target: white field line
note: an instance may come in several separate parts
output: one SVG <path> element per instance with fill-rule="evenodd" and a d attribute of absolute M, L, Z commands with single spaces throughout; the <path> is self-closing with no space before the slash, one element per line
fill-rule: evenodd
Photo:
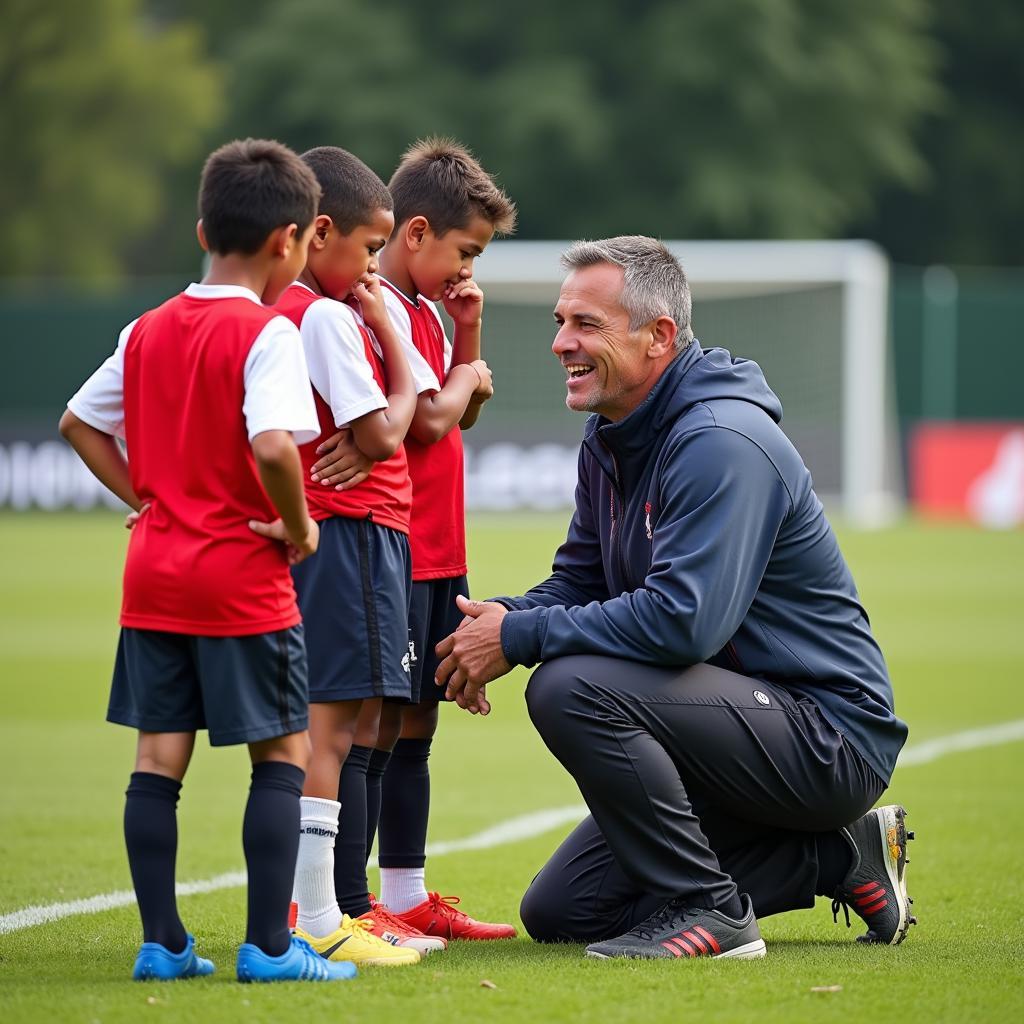
<path fill-rule="evenodd" d="M 541 810 L 512 818 L 465 838 L 427 844 L 427 855 L 438 856 L 458 852 L 488 849 L 536 837 L 565 824 L 576 824 L 586 812 L 586 805 L 578 804 Z M 938 737 L 906 748 L 899 758 L 898 767 L 910 767 L 929 763 L 950 754 L 1024 740 L 1024 719 Z M 75 916 L 92 914 L 133 904 L 136 896 L 129 890 L 122 890 L 67 902 L 32 906 L 0 916 L 0 935 Z M 244 871 L 235 871 L 204 879 L 179 883 L 176 888 L 179 896 L 195 895 L 244 886 L 247 878 Z M 371 858 L 370 866 L 376 866 L 376 858 Z"/>

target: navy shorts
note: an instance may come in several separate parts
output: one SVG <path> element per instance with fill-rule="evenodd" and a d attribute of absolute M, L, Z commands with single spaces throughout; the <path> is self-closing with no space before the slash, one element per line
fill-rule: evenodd
<path fill-rule="evenodd" d="M 106 720 L 148 732 L 192 732 L 207 729 L 211 745 L 218 746 L 255 742 L 305 730 L 308 726 L 307 668 L 302 625 L 283 630 L 240 637 L 210 637 L 124 627 L 121 631 Z"/>
<path fill-rule="evenodd" d="M 410 695 L 410 657 L 408 624 L 411 558 L 407 535 L 364 519 L 335 516 L 321 522 L 318 553 L 291 569 L 305 626 L 312 704 L 380 697 L 408 702 Z"/>
<path fill-rule="evenodd" d="M 436 644 L 454 632 L 464 617 L 455 604 L 456 595 L 469 596 L 467 578 L 463 576 L 413 582 L 409 621 L 412 653 L 412 680 L 413 698 L 415 702 L 445 700 L 445 688 L 435 685 L 434 678 L 439 662 L 434 650 Z"/>

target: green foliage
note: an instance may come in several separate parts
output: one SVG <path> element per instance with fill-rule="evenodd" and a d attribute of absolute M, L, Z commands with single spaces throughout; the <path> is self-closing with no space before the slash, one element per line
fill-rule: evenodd
<path fill-rule="evenodd" d="M 0 131 L 4 152 L 0 168 L 0 274 L 18 275 L 64 273 L 88 278 L 114 274 L 122 267 L 124 244 L 155 221 L 164 203 L 164 174 L 168 168 L 195 161 L 205 132 L 218 120 L 222 110 L 219 77 L 202 55 L 199 28 L 186 24 L 163 25 L 143 20 L 140 0 L 46 0 L 9 0 L 4 5 L 4 30 L 0 38 Z"/>
<path fill-rule="evenodd" d="M 928 38 L 923 0 L 895 0 L 868 13 L 844 0 L 694 0 L 685 4 L 664 0 L 587 7 L 523 0 L 513 8 L 489 3 L 440 17 L 434 5 L 358 0 L 298 0 L 271 8 L 226 50 L 232 76 L 230 129 L 237 134 L 261 131 L 303 147 L 330 142 L 350 148 L 387 175 L 404 145 L 427 132 L 452 132 L 472 146 L 520 203 L 523 237 L 557 237 L 643 231 L 666 236 L 816 236 L 839 231 L 852 217 L 870 210 L 870 197 L 881 182 L 916 182 L 924 171 L 911 142 L 911 128 L 937 100 L 933 81 L 936 53 Z"/>
<path fill-rule="evenodd" d="M 967 5 L 958 0 L 934 0 L 934 33 L 943 53 L 941 78 L 946 100 L 922 125 L 917 146 L 929 173 L 914 188 L 891 187 L 878 196 L 876 215 L 860 227 L 869 236 L 878 239 L 897 260 L 916 263 L 938 262 L 1018 265 L 1024 262 L 1024 188 L 1024 131 L 1022 125 L 1024 98 L 1024 5 L 1007 0 L 981 0 Z"/>

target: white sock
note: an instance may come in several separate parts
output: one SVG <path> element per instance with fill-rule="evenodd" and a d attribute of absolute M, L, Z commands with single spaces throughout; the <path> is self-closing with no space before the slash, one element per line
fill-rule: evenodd
<path fill-rule="evenodd" d="M 316 938 L 327 936 L 340 927 L 342 915 L 337 902 L 334 881 L 334 847 L 338 829 L 340 803 L 332 800 L 307 797 L 301 797 L 300 838 L 293 893 L 293 899 L 298 905 L 297 926 Z"/>
<path fill-rule="evenodd" d="M 380 900 L 394 913 L 402 913 L 427 900 L 428 896 L 425 887 L 425 867 L 417 868 L 380 868 L 381 892 Z"/>

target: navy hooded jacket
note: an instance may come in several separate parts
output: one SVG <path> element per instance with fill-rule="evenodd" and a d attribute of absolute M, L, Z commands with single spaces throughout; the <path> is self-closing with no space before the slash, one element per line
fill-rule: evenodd
<path fill-rule="evenodd" d="M 528 666 L 564 655 L 595 654 L 671 666 L 708 663 L 783 686 L 797 697 L 809 697 L 887 783 L 908 730 L 894 714 L 891 682 L 852 578 L 799 454 L 779 427 L 782 408 L 755 361 L 733 358 L 723 349 L 702 350 L 696 340 L 668 367 L 641 406 L 617 423 L 596 415 L 588 419 L 580 452 L 576 505 L 567 538 L 556 553 L 551 577 L 521 597 L 496 598 L 511 611 L 502 622 L 502 646 L 509 663 Z"/>

